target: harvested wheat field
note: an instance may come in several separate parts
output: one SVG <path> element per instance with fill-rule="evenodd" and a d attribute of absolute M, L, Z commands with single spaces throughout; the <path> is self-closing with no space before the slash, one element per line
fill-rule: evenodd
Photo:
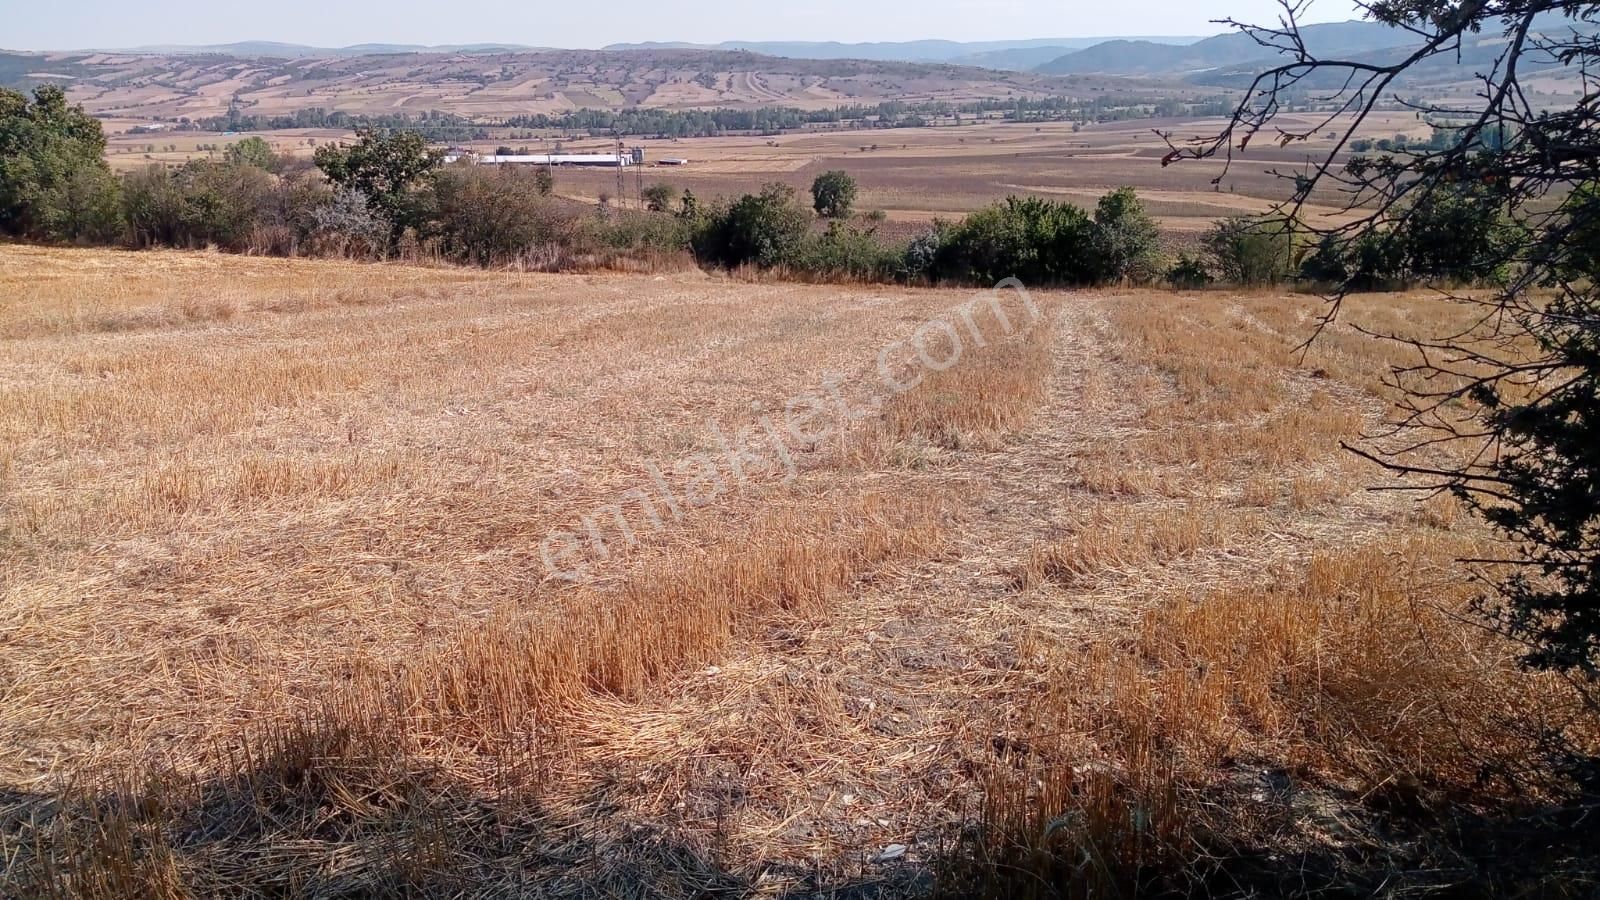
<path fill-rule="evenodd" d="M 1304 356 L 1294 353 L 1322 310 L 1316 298 L 1276 294 L 931 290 L 754 283 L 695 274 L 573 276 L 153 252 L 0 249 L 0 896 L 598 896 L 1043 894 L 1044 877 L 1094 895 L 1216 876 L 1200 860 L 1263 854 L 1230 880 L 1294 878 L 1353 884 L 1384 869 L 1394 844 L 1373 811 L 1464 793 L 1494 803 L 1538 739 L 1516 713 L 1536 708 L 1551 726 L 1581 714 L 1562 684 L 1518 672 L 1512 649 L 1454 618 L 1473 596 L 1457 558 L 1484 554 L 1490 540 L 1444 500 L 1364 490 L 1382 475 L 1340 448 L 1386 415 L 1382 371 L 1402 356 L 1352 325 L 1414 331 L 1448 326 L 1454 311 L 1427 296 L 1362 298 Z"/>

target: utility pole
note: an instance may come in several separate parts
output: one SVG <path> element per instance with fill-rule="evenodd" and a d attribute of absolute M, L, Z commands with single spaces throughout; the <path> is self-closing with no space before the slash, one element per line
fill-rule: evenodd
<path fill-rule="evenodd" d="M 625 206 L 626 188 L 624 161 L 624 143 L 619 133 L 616 133 L 617 184 L 616 189 L 618 206 Z"/>

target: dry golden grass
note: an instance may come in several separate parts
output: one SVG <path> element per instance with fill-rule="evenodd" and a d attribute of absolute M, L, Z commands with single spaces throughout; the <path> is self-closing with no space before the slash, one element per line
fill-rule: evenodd
<path fill-rule="evenodd" d="M 1478 626 L 1471 605 L 1482 589 L 1456 560 L 1504 552 L 1446 496 L 1391 509 L 1369 497 L 1355 510 L 1356 463 L 1337 449 L 1382 414 L 1380 367 L 1407 361 L 1396 346 L 1352 339 L 1346 322 L 1299 363 L 1288 351 L 1316 311 L 1305 299 L 1247 297 L 1124 300 L 1110 309 L 1124 339 L 1116 353 L 1139 368 L 1125 377 L 1143 384 L 1142 430 L 1117 459 L 1104 450 L 1079 475 L 1094 504 L 1061 538 L 1035 545 L 1017 569 L 1022 590 L 1092 589 L 1144 577 L 1143 609 L 1119 627 L 1057 640 L 1046 626 L 1033 639 L 1043 669 L 1027 703 L 1000 717 L 1008 734 L 987 773 L 978 833 L 954 883 L 991 896 L 1095 896 L 1141 890 L 1288 889 L 1273 865 L 1209 869 L 1234 848 L 1270 845 L 1282 855 L 1374 839 L 1360 830 L 1371 808 L 1446 818 L 1493 805 L 1537 803 L 1570 788 L 1549 765 L 1552 736 L 1592 754 L 1600 739 L 1592 703 L 1563 678 L 1528 674 L 1515 662 L 1522 648 Z M 1395 320 L 1396 308 L 1435 327 L 1450 323 L 1451 311 L 1355 298 L 1355 314 Z M 1383 868 L 1347 873 L 1312 855 L 1301 886 L 1383 875 Z M 1247 557 L 1223 580 L 1193 558 L 1210 547 Z M 1156 573 L 1177 563 L 1188 568 L 1178 580 Z"/>
<path fill-rule="evenodd" d="M 506 608 L 536 608 L 550 592 L 538 550 L 545 535 L 648 480 L 648 463 L 668 472 L 685 454 L 716 451 L 712 422 L 732 437 L 757 418 L 751 408 L 820 390 L 824 372 L 847 374 L 844 394 L 857 390 L 880 347 L 966 296 L 896 291 L 867 306 L 843 289 L 736 285 L 702 278 L 564 278 L 195 255 L 67 252 L 6 248 L 13 328 L 0 385 L 0 440 L 7 462 L 5 570 L 5 679 L 30 686 L 0 713 L 8 777 L 31 781 L 70 761 L 142 751 L 248 721 L 261 706 L 317 695 L 332 679 L 441 640 Z M 165 309 L 230 291 L 241 297 L 236 318 L 153 326 L 140 332 L 42 326 Z M 730 489 L 699 514 L 738 516 L 740 491 Z M 797 467 L 814 468 L 830 449 L 796 446 Z M 749 491 L 781 480 L 780 466 L 750 472 Z M 99 300 L 103 279 L 129 282 L 125 292 Z M 322 303 L 340 295 L 360 303 Z"/>
<path fill-rule="evenodd" d="M 152 326 L 156 336 L 93 329 L 21 328 L 12 339 L 19 370 L 72 372 L 89 353 L 112 379 L 20 377 L 8 383 L 3 410 L 18 490 L 8 496 L 6 604 L 16 612 L 5 641 L 7 780 L 47 790 L 77 780 L 116 785 L 140 769 L 157 772 L 165 795 L 195 798 L 222 772 L 236 779 L 354 778 L 337 792 L 353 816 L 371 808 L 357 798 L 392 786 L 360 775 L 319 775 L 332 757 L 348 761 L 359 773 L 443 767 L 465 784 L 483 785 L 548 729 L 589 728 L 596 701 L 636 696 L 669 675 L 703 666 L 755 621 L 803 621 L 887 562 L 932 552 L 962 488 L 879 484 L 884 473 L 858 465 L 870 453 L 893 457 L 895 444 L 911 435 L 1019 428 L 1041 395 L 1046 343 L 1032 332 L 971 348 L 960 366 L 895 396 L 891 425 L 855 428 L 828 442 L 798 442 L 773 459 L 754 459 L 727 495 L 635 544 L 614 542 L 595 564 L 593 586 L 572 588 L 541 577 L 540 541 L 613 497 L 626 497 L 644 471 L 686 479 L 671 457 L 708 451 L 712 434 L 758 435 L 751 406 L 819 392 L 829 373 L 855 374 L 842 395 L 867 391 L 878 348 L 967 297 L 955 292 L 897 292 L 870 305 L 834 289 L 756 287 L 703 280 L 531 279 L 491 275 L 439 302 L 414 299 L 434 270 L 401 270 L 409 275 L 391 291 L 368 286 L 363 307 L 296 305 L 291 313 L 262 297 L 232 318 Z M 131 883 L 158 894 L 171 886 L 143 842 L 84 837 L 69 823 L 19 868 L 40 883 L 85 896 L 122 894 Z M 171 255 L 198 270 L 184 290 L 200 296 L 255 262 Z M 291 263 L 306 280 L 386 274 L 391 268 Z M 139 832 L 113 804 L 94 835 Z M 185 858 L 179 867 L 187 885 L 216 875 L 205 861 Z M 970 394 L 920 400 L 923 393 L 981 386 Z M 723 306 L 731 293 L 765 298 L 750 306 Z"/>
<path fill-rule="evenodd" d="M 1018 586 L 1025 588 L 1049 581 L 1069 585 L 1089 577 L 1104 578 L 1121 571 L 1140 571 L 1169 564 L 1211 548 L 1237 546 L 1263 530 L 1263 521 L 1202 503 L 1190 503 L 1178 508 L 1142 508 L 1124 505 L 1096 507 L 1086 518 L 1069 526 L 1073 534 L 1068 538 L 1035 546 L 1017 573 Z"/>
<path fill-rule="evenodd" d="M 615 590 L 574 592 L 535 617 L 520 615 L 487 622 L 421 662 L 403 666 L 396 709 L 403 710 L 404 727 L 430 731 L 434 740 L 481 746 L 489 733 L 503 735 L 569 713 L 589 696 L 634 697 L 664 676 L 713 662 L 735 634 L 759 617 L 805 618 L 826 615 L 828 600 L 887 561 L 930 552 L 940 540 L 941 499 L 934 497 L 866 493 L 842 498 L 825 493 L 798 496 L 765 512 L 730 536 L 721 528 L 695 542 L 699 546 L 640 569 Z M 361 705 L 385 705 L 363 698 Z"/>
<path fill-rule="evenodd" d="M 1515 664 L 1516 647 L 1461 622 L 1470 593 L 1452 572 L 1457 555 L 1474 550 L 1472 542 L 1424 537 L 1392 537 L 1351 549 L 1314 555 L 1301 575 L 1263 588 L 1231 589 L 1162 603 L 1143 615 L 1127 634 L 1111 634 L 1057 657 L 1015 746 L 1028 746 L 1028 755 L 1004 757 L 990 770 L 979 859 L 988 869 L 989 890 L 1041 897 L 1076 891 L 1132 890 L 1164 865 L 1203 880 L 1203 856 L 1230 845 L 1283 839 L 1285 822 L 1298 841 L 1319 831 L 1339 842 L 1355 841 L 1362 805 L 1448 817 L 1451 801 L 1481 804 L 1495 798 L 1525 802 L 1551 780 L 1539 763 L 1549 729 L 1572 729 L 1594 741 L 1593 720 L 1570 685 L 1558 678 L 1529 676 Z M 1241 879 L 1265 879 L 1269 868 L 1237 873 Z"/>
<path fill-rule="evenodd" d="M 1028 330 L 951 315 L 965 293 L 787 285 L 697 276 L 557 276 L 182 255 L 0 249 L 0 484 L 5 488 L 0 553 L 0 894 L 100 897 L 569 893 L 679 896 L 872 886 L 890 896 L 926 893 L 929 868 L 953 891 L 1073 896 L 1200 878 L 1199 855 L 1378 842 L 1368 817 L 1554 798 L 1562 788 L 1538 770 L 1540 732 L 1593 742 L 1594 724 L 1565 684 L 1518 671 L 1512 649 L 1462 619 L 1473 592 L 1456 557 L 1481 552 L 1489 538 L 1450 501 L 1362 491 L 1377 475 L 1337 446 L 1383 418 L 1388 395 L 1375 376 L 1404 357 L 1340 324 L 1302 360 L 1292 352 L 1319 310 L 1312 298 L 1117 292 L 1036 298 L 1045 315 Z M 759 438 L 788 398 L 833 397 L 859 420 L 839 433 L 799 440 L 660 529 L 643 526 L 642 486 L 690 497 L 700 460 L 725 452 L 718 434 Z M 554 528 L 580 534 L 612 504 L 629 504 L 639 535 L 578 553 L 590 577 L 577 585 L 549 576 L 539 546 Z M 1456 314 L 1418 297 L 1352 298 L 1352 314 L 1389 328 L 1440 328 Z M 912 345 L 941 361 L 964 339 L 958 363 L 919 371 Z M 885 346 L 902 385 L 886 393 L 877 366 Z M 872 861 L 896 843 L 904 859 Z"/>
<path fill-rule="evenodd" d="M 1006 330 L 992 314 L 973 319 L 973 333 L 986 335 L 983 343 L 974 343 L 969 333 L 964 349 L 958 345 L 954 354 L 943 333 L 927 355 L 948 368 L 921 371 L 915 388 L 895 395 L 886 403 L 862 452 L 879 458 L 896 448 L 918 442 L 957 452 L 965 448 L 994 449 L 1005 436 L 1016 432 L 1044 399 L 1051 366 L 1051 329 L 1048 322 L 1039 324 L 1006 322 L 1018 334 L 1008 340 Z M 962 362 L 967 353 L 979 356 L 979 365 Z"/>

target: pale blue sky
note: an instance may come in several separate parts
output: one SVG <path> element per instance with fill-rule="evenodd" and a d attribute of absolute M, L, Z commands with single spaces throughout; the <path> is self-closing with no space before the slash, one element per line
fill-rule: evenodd
<path fill-rule="evenodd" d="M 272 0 L 266 3 L 232 3 L 225 0 L 77 0 L 43 4 L 35 0 L 0 0 L 0 48 L 31 50 L 269 40 L 326 46 L 374 42 L 437 44 L 492 42 L 564 47 L 597 47 L 608 43 L 641 41 L 802 40 L 875 41 L 924 39 L 985 40 L 1130 34 L 1151 35 L 1209 34 L 1220 30 L 1208 20 L 1230 16 L 1251 22 L 1272 22 L 1280 10 L 1272 0 L 1081 0 L 1073 2 L 1033 0 L 749 0 L 717 3 L 688 0 L 469 0 L 403 0 L 343 2 L 336 0 Z M 1317 0 L 1307 21 L 1337 21 L 1355 17 L 1349 0 Z"/>

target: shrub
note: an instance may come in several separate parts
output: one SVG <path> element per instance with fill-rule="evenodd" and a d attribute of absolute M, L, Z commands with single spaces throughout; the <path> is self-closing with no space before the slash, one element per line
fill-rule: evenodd
<path fill-rule="evenodd" d="M 424 236 L 435 241 L 440 252 L 450 259 L 484 265 L 503 264 L 537 244 L 555 242 L 566 229 L 564 217 L 557 215 L 542 190 L 535 170 L 508 166 L 487 166 L 459 163 L 435 172 L 429 181 L 419 215 Z"/>
<path fill-rule="evenodd" d="M 55 238 L 80 243 L 106 243 L 116 240 L 122 229 L 119 205 L 119 183 L 106 167 L 85 165 L 72 168 L 58 186 L 50 213 L 43 221 L 46 228 Z"/>
<path fill-rule="evenodd" d="M 885 245 L 870 231 L 847 226 L 835 219 L 824 234 L 809 237 L 804 241 L 792 263 L 797 268 L 824 279 L 867 281 L 892 281 L 901 273 L 905 254 L 901 249 Z"/>
<path fill-rule="evenodd" d="M 915 237 L 907 246 L 902 257 L 902 272 L 908 280 L 922 280 L 935 278 L 935 268 L 938 262 L 939 254 L 950 228 L 946 222 L 936 221 L 932 227 Z"/>
<path fill-rule="evenodd" d="M 294 174 L 281 176 L 274 200 L 276 219 L 293 233 L 297 245 L 309 239 L 316 229 L 316 211 L 334 201 L 334 191 L 321 176 L 312 172 L 302 171 Z"/>
<path fill-rule="evenodd" d="M 1329 234 L 1321 237 L 1315 250 L 1303 260 L 1299 273 L 1300 278 L 1308 281 L 1331 284 L 1343 284 L 1347 278 L 1349 271 L 1348 258 L 1349 252 L 1348 241 L 1340 236 Z"/>
<path fill-rule="evenodd" d="M 278 183 L 271 175 L 253 166 L 197 159 L 174 171 L 153 165 L 124 179 L 122 208 L 131 241 L 138 246 L 163 245 L 182 247 L 216 246 L 230 250 L 246 250 L 258 225 L 276 221 Z"/>
<path fill-rule="evenodd" d="M 185 223 L 191 235 L 190 243 L 197 245 L 212 244 L 231 250 L 245 249 L 255 226 L 272 207 L 277 184 L 271 175 L 254 166 L 207 161 L 195 161 L 185 165 L 178 174 L 185 193 Z"/>
<path fill-rule="evenodd" d="M 703 262 L 729 267 L 751 264 L 763 267 L 771 267 L 793 261 L 809 230 L 811 216 L 795 203 L 794 190 L 786 185 L 773 183 L 766 185 L 760 194 L 746 194 L 728 206 L 713 210 L 699 221 L 692 243 L 696 256 Z"/>
<path fill-rule="evenodd" d="M 1370 231 L 1353 240 L 1341 235 L 1324 235 L 1319 241 L 1316 249 L 1303 260 L 1299 273 L 1300 278 L 1318 283 L 1343 286 L 1357 290 L 1376 290 L 1402 285 L 1406 279 L 1405 258 L 1405 242 L 1389 231 Z"/>
<path fill-rule="evenodd" d="M 171 171 L 160 165 L 153 164 L 124 176 L 121 195 L 123 215 L 129 229 L 130 238 L 135 246 L 165 245 L 179 246 L 184 235 L 183 193 Z"/>
<path fill-rule="evenodd" d="M 1216 223 L 1203 240 L 1203 245 L 1221 279 L 1228 282 L 1244 285 L 1272 284 L 1287 280 L 1294 271 L 1294 236 L 1289 223 L 1278 219 L 1235 217 Z"/>
<path fill-rule="evenodd" d="M 1095 230 L 1089 215 L 1074 205 L 1041 199 L 1010 197 L 1005 201 L 974 212 L 946 232 L 941 238 L 932 272 L 936 278 L 991 284 L 1012 276 L 1031 284 L 1061 283 L 1078 284 L 1094 282 L 1100 271 L 1095 250 Z"/>
<path fill-rule="evenodd" d="M 391 225 L 357 189 L 345 188 L 335 192 L 328 202 L 316 209 L 312 215 L 312 238 L 317 252 L 360 257 L 380 257 L 386 254 L 392 229 Z"/>
<path fill-rule="evenodd" d="M 1185 252 L 1179 254 L 1177 261 L 1167 270 L 1165 277 L 1172 286 L 1181 289 L 1196 289 L 1204 287 L 1213 281 L 1212 276 L 1203 259 Z"/>
<path fill-rule="evenodd" d="M 1339 234 L 1325 234 L 1299 267 L 1299 278 L 1356 290 L 1378 290 L 1399 287 L 1411 279 L 1442 280 L 1464 283 L 1494 282 L 1503 279 L 1504 260 L 1511 255 L 1508 249 L 1517 238 L 1516 231 L 1506 224 L 1495 199 L 1479 189 L 1433 191 L 1422 201 L 1403 210 L 1394 228 L 1367 228 L 1354 238 Z"/>
<path fill-rule="evenodd" d="M 595 242 L 609 250 L 648 255 L 680 253 L 689 249 L 690 223 L 676 216 L 650 212 L 619 211 L 596 226 Z"/>
<path fill-rule="evenodd" d="M 1484 191 L 1466 190 L 1432 191 L 1406 211 L 1402 223 L 1406 268 L 1415 276 L 1425 279 L 1444 279 L 1462 282 L 1497 281 L 1502 278 L 1501 264 L 1508 256 L 1505 248 L 1514 238 L 1506 224 L 1496 198 Z"/>

